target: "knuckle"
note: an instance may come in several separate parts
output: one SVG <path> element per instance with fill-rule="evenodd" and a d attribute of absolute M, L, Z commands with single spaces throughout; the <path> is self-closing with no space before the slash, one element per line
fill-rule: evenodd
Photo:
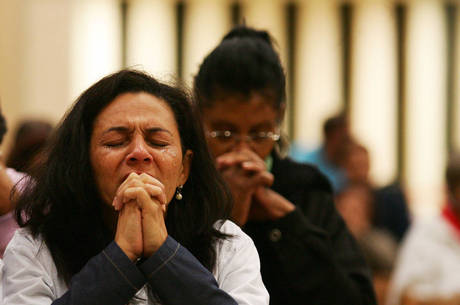
<path fill-rule="evenodd" d="M 130 180 L 137 178 L 138 176 L 135 172 L 131 172 L 128 177 L 129 181 Z"/>

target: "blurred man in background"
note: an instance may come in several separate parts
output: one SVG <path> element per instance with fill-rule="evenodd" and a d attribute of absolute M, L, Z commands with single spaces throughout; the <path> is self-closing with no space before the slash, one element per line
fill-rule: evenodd
<path fill-rule="evenodd" d="M 446 202 L 439 215 L 429 219 L 416 222 L 410 229 L 399 254 L 392 280 L 392 285 L 388 299 L 388 305 L 411 304 L 460 304 L 460 154 L 456 154 L 451 157 L 446 169 L 446 177 L 447 191 Z"/>
<path fill-rule="evenodd" d="M 308 152 L 296 145 L 292 145 L 290 156 L 298 162 L 309 163 L 316 165 L 323 174 L 325 174 L 331 183 L 335 193 L 339 192 L 344 187 L 345 181 L 345 174 L 339 163 L 341 154 L 343 147 L 349 140 L 350 136 L 348 120 L 345 114 L 341 113 L 326 120 L 323 126 L 324 138 L 324 143 L 318 148 L 312 151 Z"/>

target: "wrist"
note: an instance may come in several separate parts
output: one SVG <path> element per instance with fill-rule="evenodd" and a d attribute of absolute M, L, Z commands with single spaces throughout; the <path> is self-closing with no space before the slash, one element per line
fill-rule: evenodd
<path fill-rule="evenodd" d="M 139 256 L 134 253 L 135 252 L 129 250 L 129 247 L 126 247 L 125 243 L 122 242 L 115 239 L 115 242 L 118 246 L 123 252 L 132 262 L 136 262 L 138 260 Z"/>

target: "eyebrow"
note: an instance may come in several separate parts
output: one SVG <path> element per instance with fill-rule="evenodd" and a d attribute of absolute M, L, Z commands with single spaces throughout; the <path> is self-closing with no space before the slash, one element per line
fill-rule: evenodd
<path fill-rule="evenodd" d="M 124 133 L 127 134 L 132 132 L 132 128 L 130 128 L 123 126 L 116 126 L 112 127 L 103 132 L 103 134 L 106 134 L 112 132 Z M 168 130 L 160 127 L 153 127 L 151 128 L 147 128 L 145 131 L 145 133 L 149 134 L 161 132 L 165 132 L 171 135 L 173 134 Z"/>

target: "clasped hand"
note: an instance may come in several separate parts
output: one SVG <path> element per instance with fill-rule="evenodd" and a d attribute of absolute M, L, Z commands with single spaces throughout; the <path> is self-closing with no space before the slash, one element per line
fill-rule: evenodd
<path fill-rule="evenodd" d="M 113 201 L 114 208 L 119 211 L 115 237 L 115 241 L 118 245 L 131 260 L 135 260 L 142 257 L 148 257 L 158 250 L 168 236 L 164 219 L 166 211 L 166 207 L 167 201 L 163 184 L 161 182 L 149 175 L 144 173 L 140 175 L 132 172 L 119 187 Z"/>
<path fill-rule="evenodd" d="M 234 205 L 232 213 L 232 217 L 235 222 L 241 226 L 245 224 L 249 219 L 254 220 L 273 220 L 281 217 L 294 210 L 295 206 L 284 197 L 269 188 L 274 183 L 274 177 L 266 168 L 265 163 L 256 153 L 248 149 L 241 149 L 241 150 L 229 152 L 220 156 L 216 160 L 216 166 L 231 189 L 234 200 Z"/>

